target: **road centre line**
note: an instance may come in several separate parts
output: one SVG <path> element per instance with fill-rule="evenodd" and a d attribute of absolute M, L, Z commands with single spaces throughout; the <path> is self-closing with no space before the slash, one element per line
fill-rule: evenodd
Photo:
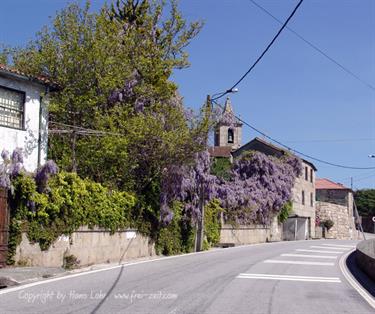
<path fill-rule="evenodd" d="M 301 249 L 296 249 L 296 251 L 303 252 L 309 252 L 320 253 L 335 254 L 341 254 L 345 252 L 333 251 L 329 251 L 317 250 Z"/>
<path fill-rule="evenodd" d="M 241 273 L 235 278 L 244 279 L 258 279 L 273 280 L 294 281 L 315 282 L 326 282 L 337 283 L 341 283 L 341 280 L 337 277 L 320 277 L 302 276 L 280 275 L 259 274 Z"/>
<path fill-rule="evenodd" d="M 289 264 L 304 265 L 308 265 L 325 266 L 334 266 L 334 263 L 324 262 L 316 262 L 298 261 L 280 260 L 265 260 L 264 263 L 268 263 L 283 264 Z"/>
<path fill-rule="evenodd" d="M 310 248 L 319 249 L 325 249 L 330 250 L 328 249 L 332 250 L 335 249 L 333 250 L 338 250 L 344 252 L 351 249 L 347 248 L 340 248 L 334 247 L 336 248 L 332 247 L 318 246 L 310 246 Z"/>
<path fill-rule="evenodd" d="M 295 257 L 312 258 L 320 258 L 333 259 L 337 259 L 337 256 L 331 256 L 315 255 L 299 254 L 281 254 L 281 256 Z"/>

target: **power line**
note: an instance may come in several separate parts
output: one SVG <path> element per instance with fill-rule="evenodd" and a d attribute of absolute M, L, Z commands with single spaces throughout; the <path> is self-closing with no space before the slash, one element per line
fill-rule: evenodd
<path fill-rule="evenodd" d="M 274 43 L 279 36 L 283 30 L 287 25 L 296 12 L 300 5 L 302 4 L 303 0 L 300 0 L 299 2 L 294 9 L 277 33 L 273 38 L 266 48 L 253 64 L 247 71 L 231 88 L 224 92 L 213 98 L 213 100 L 215 100 L 219 99 L 229 93 L 239 85 L 242 81 L 255 67 L 267 52 Z"/>
<path fill-rule="evenodd" d="M 346 142 L 350 142 L 369 141 L 375 141 L 375 138 L 351 138 L 343 139 L 319 139 L 301 140 L 288 140 L 283 142 L 288 143 L 331 143 Z"/>
<path fill-rule="evenodd" d="M 375 87 L 369 83 L 364 80 L 352 71 L 342 64 L 337 61 L 336 60 L 314 44 L 309 41 L 302 36 L 291 28 L 287 26 L 286 27 L 287 29 L 312 48 L 344 71 L 351 76 L 369 88 L 375 91 Z M 253 0 L 248 0 L 265 13 L 271 17 L 280 24 L 283 24 L 283 22 L 255 1 Z"/>
<path fill-rule="evenodd" d="M 96 130 L 94 129 L 90 129 L 72 125 L 67 124 L 58 122 L 50 121 L 49 124 L 56 125 L 56 126 L 66 128 L 64 129 L 49 129 L 49 133 L 66 134 L 71 134 L 73 133 L 81 135 L 90 135 L 103 136 L 107 135 L 116 136 L 124 136 L 124 134 L 112 132 Z"/>
<path fill-rule="evenodd" d="M 288 150 L 306 158 L 312 160 L 325 164 L 336 167 L 348 169 L 361 170 L 370 170 L 375 169 L 375 167 L 360 167 L 348 166 L 334 163 L 317 158 L 299 151 L 286 145 L 279 141 L 275 139 L 251 125 L 247 122 L 242 119 L 238 116 L 234 114 L 234 117 L 244 124 L 250 128 L 263 136 L 273 142 Z M 212 99 L 213 102 L 221 108 L 224 109 L 224 107 L 218 103 L 215 99 Z"/>

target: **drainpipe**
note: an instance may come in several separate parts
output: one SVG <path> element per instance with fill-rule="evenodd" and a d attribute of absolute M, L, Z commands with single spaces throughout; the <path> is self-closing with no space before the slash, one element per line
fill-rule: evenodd
<path fill-rule="evenodd" d="M 39 168 L 41 164 L 41 156 L 42 134 L 43 130 L 42 129 L 43 109 L 43 97 L 41 94 L 40 98 L 39 115 L 38 138 L 38 149 L 37 164 L 37 168 Z M 47 86 L 46 85 L 45 91 L 45 95 L 48 95 L 49 91 L 49 87 Z M 46 145 L 46 149 L 47 151 L 47 147 Z M 48 121 L 45 122 L 48 123 Z"/>

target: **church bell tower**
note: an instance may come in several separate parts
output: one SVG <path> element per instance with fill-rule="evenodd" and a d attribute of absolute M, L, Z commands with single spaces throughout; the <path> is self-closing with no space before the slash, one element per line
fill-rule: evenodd
<path fill-rule="evenodd" d="M 237 149 L 241 146 L 242 136 L 242 123 L 235 117 L 229 96 L 226 100 L 224 108 L 220 119 L 215 129 L 215 134 L 214 143 L 215 147 L 231 147 L 233 151 Z"/>

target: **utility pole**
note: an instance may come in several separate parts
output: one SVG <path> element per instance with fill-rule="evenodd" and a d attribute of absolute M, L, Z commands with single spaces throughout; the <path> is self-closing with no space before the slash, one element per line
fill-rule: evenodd
<path fill-rule="evenodd" d="M 203 250 L 204 230 L 204 214 L 205 216 L 204 207 L 205 201 L 204 188 L 204 184 L 203 180 L 201 180 L 199 188 L 199 206 L 200 216 L 197 225 L 196 235 L 195 242 L 195 251 L 198 252 Z M 212 106 L 211 97 L 210 95 L 207 95 L 205 113 L 205 119 L 210 119 L 210 114 L 212 110 Z M 206 134 L 205 132 L 205 136 L 204 141 L 207 146 L 208 136 L 208 129 Z M 204 122 L 209 123 L 209 120 Z"/>
<path fill-rule="evenodd" d="M 351 189 L 353 192 L 353 177 L 351 177 Z"/>

